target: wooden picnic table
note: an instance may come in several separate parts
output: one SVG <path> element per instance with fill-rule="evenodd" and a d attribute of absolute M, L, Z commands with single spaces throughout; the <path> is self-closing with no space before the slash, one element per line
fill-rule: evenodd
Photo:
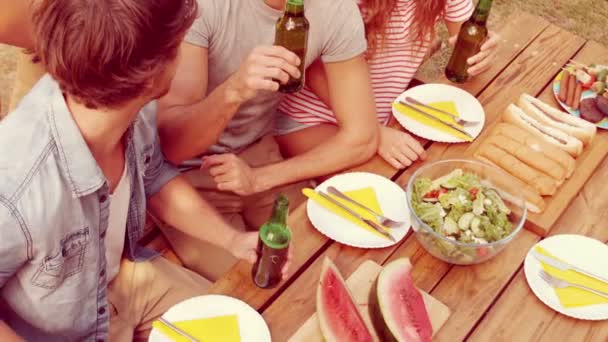
<path fill-rule="evenodd" d="M 322 261 L 325 256 L 331 257 L 346 278 L 366 260 L 372 260 L 380 264 L 402 257 L 409 257 L 414 267 L 413 274 L 416 285 L 447 305 L 452 311 L 450 318 L 434 338 L 439 341 L 608 341 L 608 322 L 596 322 L 575 320 L 554 312 L 537 299 L 528 286 L 523 273 L 523 260 L 529 249 L 543 238 L 526 229 L 498 256 L 485 263 L 472 266 L 456 266 L 445 263 L 427 253 L 411 234 L 395 246 L 382 249 L 359 249 L 346 246 L 328 239 L 313 228 L 307 217 L 305 204 L 291 212 L 289 224 L 293 232 L 295 251 L 290 277 L 274 290 L 260 290 L 250 280 L 251 266 L 244 262 L 238 263 L 211 288 L 212 293 L 228 295 L 242 299 L 261 312 L 270 328 L 274 341 L 287 341 L 315 311 L 315 297 Z M 488 125 L 496 121 L 508 104 L 514 102 L 524 91 L 556 105 L 551 94 L 552 80 L 571 58 L 584 63 L 608 63 L 608 50 L 597 43 L 576 36 L 538 17 L 523 13 L 516 13 L 505 22 L 501 32 L 502 46 L 492 69 L 460 87 L 475 95 L 484 106 Z M 608 229 L 603 222 L 608 219 L 608 195 L 604 193 L 605 181 L 608 177 L 608 158 L 597 169 L 593 175 L 552 228 L 549 235 L 564 233 L 583 234 L 608 243 Z M 355 169 L 383 175 L 404 187 L 420 162 L 403 172 L 394 169 L 378 157 Z M 467 144 L 451 145 L 424 142 L 431 160 L 462 156 Z M 424 83 L 449 83 L 444 78 L 436 80 L 420 80 Z M 602 131 L 597 134 L 603 139 L 608 139 L 608 132 Z"/>

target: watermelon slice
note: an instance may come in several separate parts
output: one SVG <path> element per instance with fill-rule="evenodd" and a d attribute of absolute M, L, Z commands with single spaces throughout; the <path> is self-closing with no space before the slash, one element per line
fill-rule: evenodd
<path fill-rule="evenodd" d="M 370 304 L 370 310 L 373 322 L 377 332 L 383 341 L 414 342 L 424 342 L 431 341 L 432 335 L 432 325 L 421 293 L 414 285 L 411 273 L 412 265 L 406 257 L 394 261 L 385 266 L 378 277 L 371 293 Z"/>
<path fill-rule="evenodd" d="M 338 269 L 329 258 L 325 258 L 323 265 L 320 280 L 317 291 L 316 305 L 318 317 L 322 334 L 327 342 L 373 342 L 374 339 L 355 302 L 347 286 Z"/>

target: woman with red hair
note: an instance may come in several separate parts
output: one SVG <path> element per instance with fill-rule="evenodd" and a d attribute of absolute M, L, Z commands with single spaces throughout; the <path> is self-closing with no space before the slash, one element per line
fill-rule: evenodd
<path fill-rule="evenodd" d="M 373 86 L 380 129 L 380 141 L 378 152 L 393 167 L 400 169 L 409 166 L 417 159 L 426 157 L 424 149 L 411 135 L 386 126 L 391 116 L 391 102 L 406 89 L 430 50 L 435 37 L 435 25 L 440 19 L 445 23 L 453 44 L 463 22 L 469 19 L 474 9 L 473 0 L 360 0 L 359 4 L 365 24 L 368 46 L 367 57 Z M 322 64 L 314 63 L 307 71 L 306 87 L 300 92 L 286 97 L 281 104 L 276 126 L 277 139 L 286 157 L 302 154 L 337 132 L 339 123 L 329 106 L 329 92 Z M 490 33 L 479 54 L 470 58 L 469 74 L 476 75 L 490 67 L 496 53 L 498 38 L 494 33 Z"/>

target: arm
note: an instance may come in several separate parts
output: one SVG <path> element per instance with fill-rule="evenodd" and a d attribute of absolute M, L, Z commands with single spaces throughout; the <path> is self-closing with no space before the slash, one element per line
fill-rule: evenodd
<path fill-rule="evenodd" d="M 243 63 L 239 70 L 205 97 L 208 81 L 208 49 L 187 43 L 182 44 L 180 61 L 170 91 L 159 103 L 158 125 L 164 153 L 170 161 L 177 164 L 201 154 L 217 141 L 225 128 L 242 104 L 255 96 L 259 90 L 278 91 L 279 84 L 270 79 L 277 79 L 287 82 L 289 73 L 297 77 L 299 73 L 297 66 L 299 61 L 296 55 L 281 47 L 257 47 Z"/>
<path fill-rule="evenodd" d="M 187 43 L 183 43 L 180 49 L 180 59 L 172 85 L 168 94 L 159 101 L 158 126 L 164 152 L 168 159 L 177 164 L 200 153 L 216 142 L 224 128 L 236 112 L 240 104 L 236 98 L 229 96 L 229 82 L 225 82 L 206 97 L 208 78 L 208 49 Z M 205 134 L 201 134 L 200 127 L 204 127 Z"/>
<path fill-rule="evenodd" d="M 325 68 L 329 101 L 338 121 L 338 132 L 334 135 L 303 154 L 272 164 L 253 169 L 238 157 L 232 154 L 215 155 L 204 157 L 202 167 L 207 168 L 217 184 L 219 190 L 230 191 L 243 196 L 264 191 L 282 185 L 330 174 L 364 162 L 373 156 L 377 149 L 379 136 L 376 110 L 366 61 L 361 55 L 346 61 L 325 64 Z"/>
<path fill-rule="evenodd" d="M 156 217 L 179 230 L 197 239 L 208 242 L 226 249 L 239 258 L 245 259 L 252 263 L 256 260 L 257 233 L 245 233 L 237 231 L 228 224 L 212 206 L 208 204 L 188 182 L 182 176 L 173 179 L 158 192 L 149 199 L 149 208 Z"/>
<path fill-rule="evenodd" d="M 22 342 L 26 341 L 19 336 L 7 325 L 2 321 L 0 319 L 0 341 L 13 342 Z"/>
<path fill-rule="evenodd" d="M 29 49 L 33 48 L 34 42 L 31 22 L 30 20 L 32 12 L 31 3 L 28 1 L 18 1 L 0 0 L 2 4 L 2 11 L 0 11 L 0 43 L 16 46 Z"/>
<path fill-rule="evenodd" d="M 329 101 L 337 119 L 339 129 L 336 135 L 307 152 L 276 164 L 270 165 L 254 170 L 256 191 L 263 191 L 280 185 L 330 174 L 364 162 L 373 156 L 378 146 L 378 128 L 376 111 L 367 64 L 362 55 L 343 62 L 330 63 L 324 64 L 326 76 Z"/>
<path fill-rule="evenodd" d="M 226 249 L 236 256 L 254 262 L 257 257 L 255 250 L 257 243 L 257 233 L 246 233 L 238 232 L 229 225 L 212 206 L 208 204 L 188 182 L 181 176 L 174 166 L 166 161 L 159 145 L 158 140 L 154 144 L 154 150 L 144 174 L 144 183 L 145 193 L 148 200 L 148 208 L 158 219 L 195 238 L 209 242 Z"/>

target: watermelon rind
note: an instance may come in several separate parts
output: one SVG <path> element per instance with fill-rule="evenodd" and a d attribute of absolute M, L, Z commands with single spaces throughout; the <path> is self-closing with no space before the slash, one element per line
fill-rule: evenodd
<path fill-rule="evenodd" d="M 348 295 L 348 297 L 353 304 L 357 314 L 361 320 L 364 329 L 363 330 L 369 334 L 369 338 L 365 338 L 365 342 L 376 342 L 373 334 L 371 333 L 372 329 L 365 321 L 358 306 L 354 300 L 354 298 L 337 267 L 334 264 L 329 258 L 324 258 L 320 279 L 317 290 L 316 301 L 317 315 L 321 332 L 326 342 L 349 342 L 348 337 L 338 336 L 336 331 L 329 325 L 330 320 L 324 307 L 323 286 L 324 286 L 323 281 L 325 279 L 328 272 L 333 272 L 338 280 L 341 282 Z"/>
<path fill-rule="evenodd" d="M 373 286 L 370 294 L 369 303 L 369 307 L 370 313 L 374 327 L 383 342 L 410 342 L 411 339 L 401 335 L 401 329 L 406 322 L 399 322 L 390 311 L 389 308 L 392 303 L 388 291 L 391 287 L 391 282 L 399 281 L 393 276 L 395 272 L 402 272 L 404 268 L 412 268 L 408 258 L 402 258 L 394 261 L 386 265 L 380 273 Z M 430 335 L 427 338 L 418 336 L 414 341 L 430 341 Z M 430 321 L 425 307 L 426 317 L 419 318 L 426 320 L 426 324 L 430 327 Z"/>

